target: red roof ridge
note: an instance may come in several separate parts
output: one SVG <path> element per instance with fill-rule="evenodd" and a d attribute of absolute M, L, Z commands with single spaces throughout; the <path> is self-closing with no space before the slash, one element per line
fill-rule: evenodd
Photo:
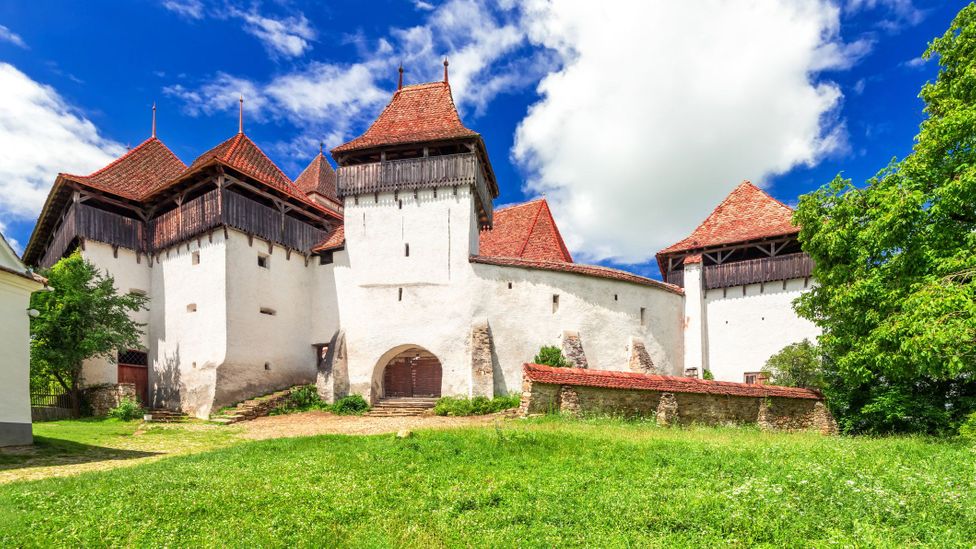
<path fill-rule="evenodd" d="M 635 372 L 585 369 L 575 368 L 559 368 L 526 362 L 523 366 L 524 377 L 531 381 L 548 384 L 585 386 L 629 390 L 650 390 L 664 392 L 672 392 L 760 398 L 774 397 L 817 400 L 823 400 L 823 396 L 819 391 L 803 388 L 707 380 L 687 377 L 647 374 Z"/>
<path fill-rule="evenodd" d="M 539 206 L 533 219 L 532 223 L 531 223 L 525 240 L 520 248 L 518 255 L 520 257 L 522 256 L 531 238 L 531 236 L 538 222 L 539 217 L 541 214 L 545 205 L 545 201 L 539 201 Z"/>
<path fill-rule="evenodd" d="M 545 197 L 539 197 L 524 202 L 518 203 L 513 203 L 500 207 L 494 209 L 494 213 L 505 211 L 512 208 L 521 207 L 545 200 Z"/>
<path fill-rule="evenodd" d="M 558 261 L 529 260 L 520 258 L 473 255 L 468 257 L 470 262 L 491 265 L 533 269 L 568 273 L 620 281 L 658 288 L 680 295 L 684 295 L 684 291 L 681 287 L 660 281 L 647 278 L 627 271 L 602 266 Z"/>

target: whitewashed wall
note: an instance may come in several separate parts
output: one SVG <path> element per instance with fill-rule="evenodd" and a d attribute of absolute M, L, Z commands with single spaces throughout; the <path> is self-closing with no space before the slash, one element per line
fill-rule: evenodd
<path fill-rule="evenodd" d="M 30 301 L 30 294 L 34 291 L 40 289 L 40 285 L 10 273 L 0 272 L 0 361 L 0 446 L 11 444 L 29 444 L 31 440 L 31 418 L 29 388 L 29 365 L 30 361 L 29 346 L 29 318 L 27 312 Z"/>
<path fill-rule="evenodd" d="M 251 241 L 244 234 L 231 230 L 226 244 L 227 344 L 225 359 L 217 373 L 217 392 L 214 406 L 219 407 L 279 388 L 314 382 L 316 371 L 316 356 L 312 346 L 314 323 L 320 333 L 328 331 L 329 319 L 336 319 L 335 313 L 328 310 L 328 281 L 312 284 L 312 276 L 318 273 L 328 277 L 328 269 L 319 270 L 316 257 L 306 262 L 304 255 L 296 253 L 287 254 L 285 249 L 279 246 L 270 247 L 266 241 L 256 238 Z M 258 257 L 267 257 L 267 268 L 259 266 Z M 274 315 L 262 314 L 261 308 L 273 310 Z M 313 316 L 319 317 L 317 324 L 310 321 Z M 314 288 L 318 299 L 312 297 Z"/>
<path fill-rule="evenodd" d="M 93 241 L 86 241 L 85 249 L 81 251 L 82 257 L 93 264 L 99 269 L 113 277 L 117 292 L 122 294 L 137 291 L 144 292 L 147 296 L 151 296 L 151 271 L 148 258 L 143 254 L 137 261 L 137 254 L 133 251 L 121 248 L 114 252 L 111 245 Z M 83 362 L 82 381 L 84 385 L 113 384 L 118 382 L 118 374 L 117 365 L 106 358 L 93 358 Z M 134 321 L 144 325 L 142 343 L 148 349 L 150 338 L 149 329 L 150 313 L 147 309 L 130 315 Z"/>
<path fill-rule="evenodd" d="M 477 253 L 478 229 L 472 197 L 467 189 L 459 188 L 456 197 L 449 187 L 433 190 L 399 193 L 402 206 L 392 193 L 381 193 L 376 200 L 372 195 L 345 200 L 346 250 L 335 254 L 334 271 L 342 326 L 346 334 L 351 391 L 373 399 L 381 398 L 382 370 L 391 357 L 413 345 L 428 350 L 440 360 L 443 370 L 442 395 L 464 395 L 470 392 L 471 353 L 469 344 L 473 322 L 487 319 L 494 339 L 495 393 L 502 394 L 521 388 L 521 364 L 531 360 L 542 345 L 559 345 L 564 330 L 579 331 L 591 368 L 628 369 L 630 336 L 642 337 L 657 366 L 667 373 L 678 373 L 683 365 L 683 296 L 662 289 L 580 275 L 469 263 L 469 256 Z M 552 295 L 560 294 L 559 311 L 552 313 Z M 640 308 L 645 307 L 645 327 L 640 324 Z M 411 245 L 409 258 L 404 251 L 407 242 Z"/>
<path fill-rule="evenodd" d="M 821 333 L 818 327 L 811 322 L 798 316 L 792 308 L 792 302 L 805 290 L 804 279 L 794 279 L 786 282 L 786 290 L 781 281 L 709 290 L 704 295 L 707 336 L 708 364 L 716 380 L 743 382 L 743 373 L 760 371 L 768 358 L 787 345 L 807 338 L 813 341 Z"/>

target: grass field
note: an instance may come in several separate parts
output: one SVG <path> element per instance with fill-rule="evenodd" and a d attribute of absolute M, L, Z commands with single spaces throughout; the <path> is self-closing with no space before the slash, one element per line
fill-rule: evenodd
<path fill-rule="evenodd" d="M 554 418 L 500 423 L 497 427 L 418 432 L 411 438 L 326 436 L 238 443 L 226 448 L 108 471 L 0 486 L 0 546 L 64 545 L 207 546 L 550 546 L 560 544 L 600 546 L 700 546 L 710 544 L 789 546 L 857 545 L 862 546 L 972 546 L 976 537 L 976 451 L 961 443 L 921 438 L 826 438 L 812 434 L 773 434 L 730 428 L 661 429 L 652 425 L 601 420 L 578 422 Z"/>

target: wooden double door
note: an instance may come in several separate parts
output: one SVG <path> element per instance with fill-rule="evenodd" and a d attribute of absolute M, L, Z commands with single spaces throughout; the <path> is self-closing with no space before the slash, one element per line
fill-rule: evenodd
<path fill-rule="evenodd" d="M 118 383 L 131 383 L 135 385 L 136 394 L 143 406 L 149 406 L 148 391 L 148 362 L 146 353 L 138 351 L 130 350 L 131 351 L 120 352 L 118 356 Z"/>
<path fill-rule="evenodd" d="M 399 355 L 390 361 L 384 371 L 384 397 L 437 397 L 441 396 L 442 371 L 441 364 L 437 358 L 429 355 L 410 356 L 410 352 L 404 355 Z"/>

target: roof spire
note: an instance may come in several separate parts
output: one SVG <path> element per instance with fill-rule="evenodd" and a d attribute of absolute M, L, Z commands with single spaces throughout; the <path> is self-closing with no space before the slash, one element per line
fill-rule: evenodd
<path fill-rule="evenodd" d="M 403 71 L 402 61 L 398 69 L 399 76 L 398 79 L 398 85 L 397 90 L 398 90 L 402 89 L 403 85 L 403 75 L 404 69 Z"/>
<path fill-rule="evenodd" d="M 448 68 L 449 62 L 448 64 L 448 59 L 445 57 L 443 64 L 444 66 L 444 82 L 447 83 L 449 82 L 448 75 Z"/>
<path fill-rule="evenodd" d="M 239 134 L 243 134 L 243 107 L 244 99 L 242 93 L 239 100 L 240 104 L 239 115 Z"/>
<path fill-rule="evenodd" d="M 151 135 L 152 139 L 156 137 L 156 104 L 154 101 L 152 108 L 152 118 Z"/>
<path fill-rule="evenodd" d="M 324 141 L 320 141 L 320 155 L 323 155 L 324 153 Z"/>

